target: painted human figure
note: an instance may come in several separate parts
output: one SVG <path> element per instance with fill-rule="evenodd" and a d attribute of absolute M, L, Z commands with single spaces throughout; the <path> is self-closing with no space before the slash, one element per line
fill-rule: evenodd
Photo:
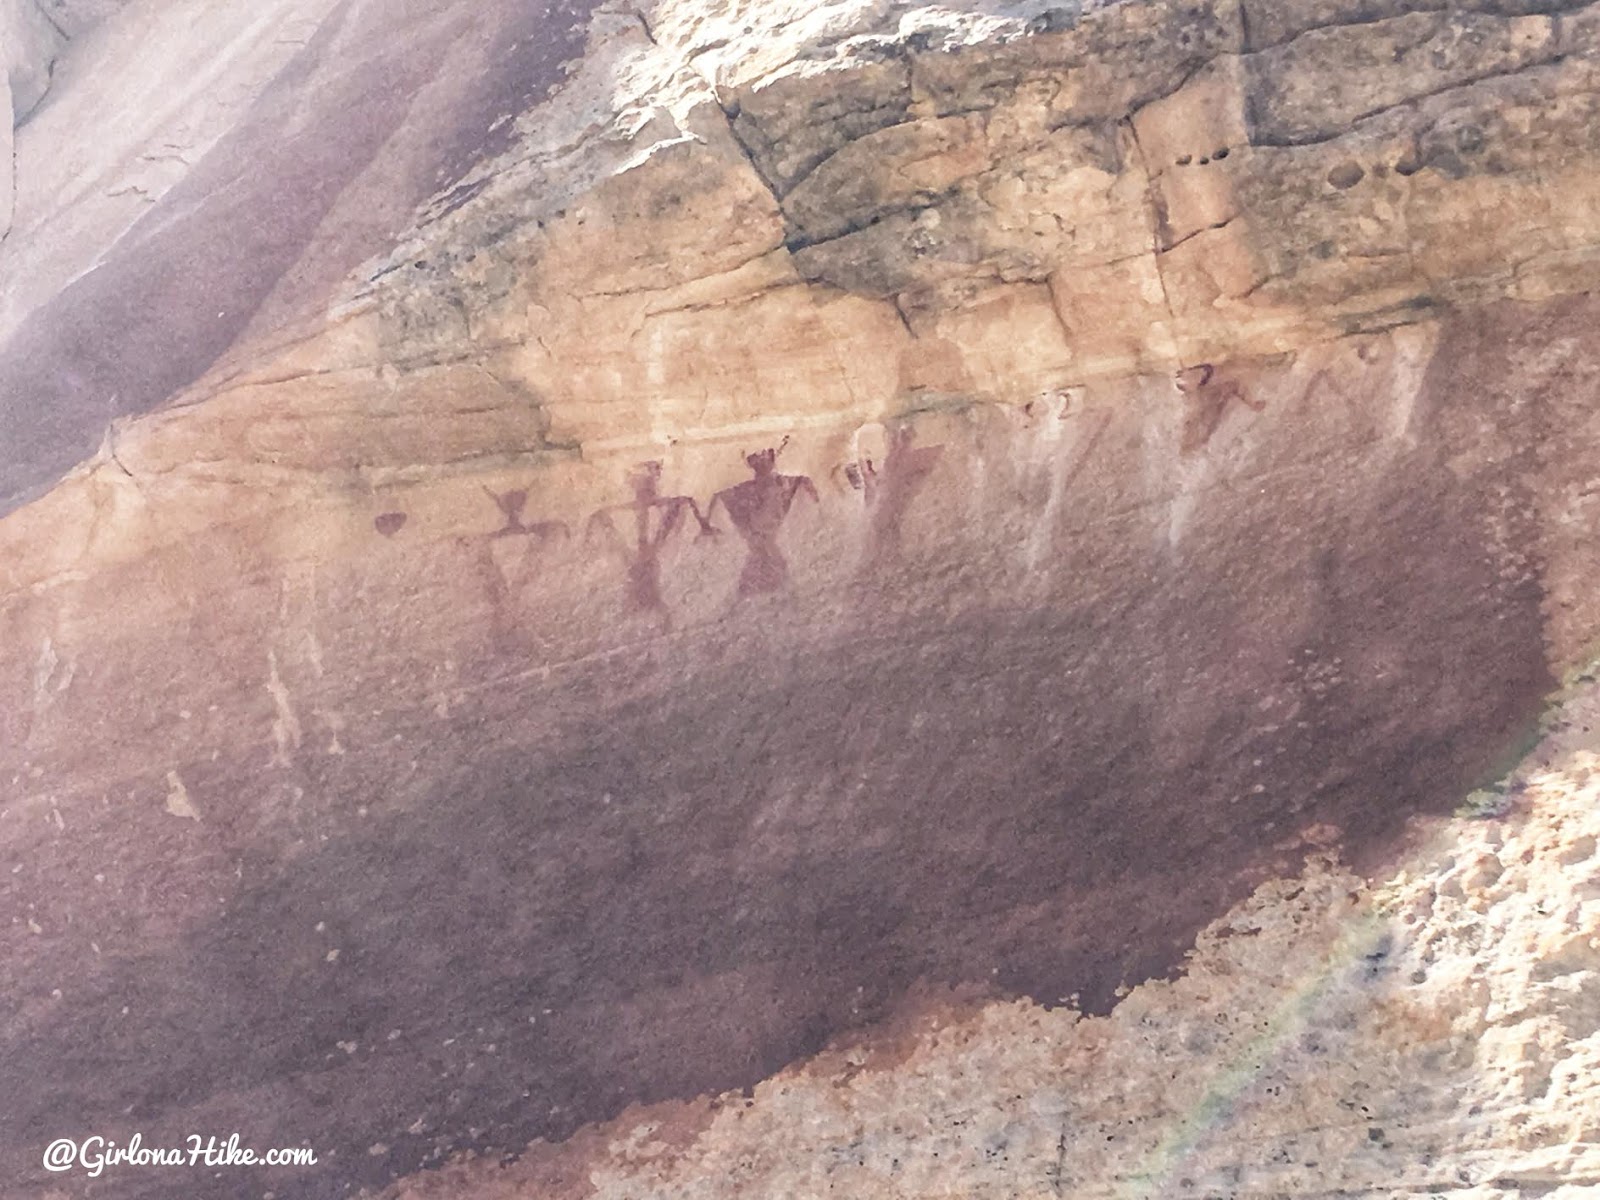
<path fill-rule="evenodd" d="M 542 543 L 558 537 L 565 538 L 570 535 L 567 525 L 560 521 L 540 521 L 530 525 L 523 523 L 522 516 L 529 495 L 524 488 L 500 493 L 492 492 L 485 486 L 484 491 L 500 510 L 505 520 L 505 525 L 491 535 L 492 539 L 513 536 L 528 536 Z"/>
<path fill-rule="evenodd" d="M 590 517 L 587 534 L 603 528 L 624 553 L 628 571 L 627 600 L 630 611 L 666 614 L 666 608 L 660 585 L 660 552 L 666 542 L 681 525 L 686 512 L 694 515 L 702 536 L 716 533 L 692 497 L 684 496 L 662 496 L 659 489 L 663 463 L 651 460 L 636 467 L 628 477 L 635 493 L 632 502 L 603 508 Z M 613 513 L 632 513 L 634 529 L 631 543 L 619 534 L 612 520 Z"/>
<path fill-rule="evenodd" d="M 780 446 L 744 456 L 753 474 L 751 479 L 718 492 L 708 508 L 705 520 L 709 523 L 720 503 L 746 543 L 748 554 L 739 582 L 738 593 L 741 597 L 779 590 L 788 578 L 787 563 L 778 545 L 777 535 L 797 495 L 805 492 L 814 502 L 821 503 L 816 487 L 808 476 L 778 474 L 775 469 L 776 459 L 788 441 L 787 437 Z"/>
<path fill-rule="evenodd" d="M 499 654 L 517 654 L 524 649 L 515 599 L 524 579 L 529 558 L 534 550 L 570 536 L 566 522 L 549 520 L 527 523 L 522 519 L 529 495 L 524 488 L 498 493 L 484 487 L 484 491 L 500 511 L 505 521 L 503 527 L 484 537 L 480 535 L 462 539 L 462 543 L 474 546 L 473 559 L 488 602 L 491 644 Z M 528 540 L 521 552 L 497 552 L 496 547 L 507 537 L 522 537 Z"/>
<path fill-rule="evenodd" d="M 1265 402 L 1248 397 L 1236 381 L 1217 381 L 1214 365 L 1208 363 L 1176 373 L 1176 384 L 1186 401 L 1180 452 L 1186 456 L 1204 447 L 1219 426 L 1230 402 L 1237 400 L 1256 412 L 1264 410 Z"/>
<path fill-rule="evenodd" d="M 943 445 L 912 447 L 916 431 L 906 423 L 890 431 L 888 448 L 881 471 L 869 458 L 862 463 L 860 469 L 865 502 L 873 510 L 871 524 L 873 549 L 878 552 L 895 549 L 899 545 L 902 518 L 943 454 Z"/>

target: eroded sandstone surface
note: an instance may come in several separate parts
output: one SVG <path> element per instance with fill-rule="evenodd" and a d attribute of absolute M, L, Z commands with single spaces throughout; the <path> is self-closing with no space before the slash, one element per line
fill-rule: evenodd
<path fill-rule="evenodd" d="M 1428 840 L 1478 837 L 1437 822 L 1526 751 L 1545 697 L 1597 637 L 1596 58 L 1600 6 L 1552 1 L 713 4 L 131 3 L 52 14 L 45 87 L 7 35 L 16 194 L 0 258 L 0 815 L 6 924 L 0 1172 L 17 1195 L 333 1196 L 388 1187 L 807 1195 L 833 1185 L 903 1194 L 1173 1194 L 1164 1164 L 1195 1154 L 1194 1194 L 1317 1195 L 1394 1183 L 1327 1184 L 1334 1143 L 1264 1169 L 1244 1132 L 1149 1117 L 1162 1162 L 1135 1166 L 1063 1122 L 1062 1088 L 1137 1122 L 1163 1094 L 1255 1096 L 1261 1070 L 1209 1040 L 1170 1061 L 1090 1053 L 1155 1008 L 1183 1023 L 1218 999 L 1273 1013 L 1338 940 L 1367 937 L 1373 896 Z M 313 1171 L 48 1176 L 38 1160 L 50 1137 L 238 1131 L 258 1146 L 314 1144 Z M 981 1175 L 941 1177 L 942 1088 L 1031 1061 L 1018 1154 L 985 1142 Z M 1386 1003 L 1339 983 L 1342 1061 L 1359 1072 Z M 1440 1089 L 1503 1069 L 1458 1048 L 1404 1069 Z M 1223 931 L 1271 908 L 1255 975 Z M 860 1121 L 875 1147 L 841 1159 L 828 1121 Z M 1279 1097 L 1311 1095 L 1312 1060 L 1289 1059 Z M 1535 1040 L 1551 1072 L 1581 1053 L 1547 1030 Z M 854 1114 L 818 1115 L 841 1070 Z M 1505 884 L 1535 905 L 1555 871 Z M 1583 1187 L 1581 1154 L 1544 1182 Z M 1486 942 L 1458 959 L 1499 970 Z"/>

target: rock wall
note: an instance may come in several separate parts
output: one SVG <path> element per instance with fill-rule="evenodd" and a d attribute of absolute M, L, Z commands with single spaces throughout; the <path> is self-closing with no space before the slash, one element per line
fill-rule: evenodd
<path fill-rule="evenodd" d="M 1570 3 L 725 4 L 563 8 L 384 1 L 166 7 L 136 0 L 61 50 L 56 84 L 16 133 L 17 216 L 0 252 L 0 760 L 6 908 L 3 1170 L 19 1195 L 83 1184 L 42 1173 L 36 1149 L 65 1129 L 167 1142 L 204 1126 L 324 1153 L 317 1171 L 180 1179 L 186 1194 L 311 1196 L 382 1187 L 453 1158 L 517 1156 L 532 1140 L 573 1140 L 517 1174 L 430 1175 L 407 1187 L 590 1188 L 727 1187 L 728 1120 L 801 1125 L 750 1161 L 750 1190 L 820 1190 L 837 1148 L 787 1103 L 860 1051 L 894 1060 L 872 1121 L 938 1121 L 941 1078 L 1025 1058 L 1057 1088 L 1149 1006 L 1204 1007 L 1239 912 L 1273 911 L 1272 953 L 1236 985 L 1268 1013 L 1348 923 L 1335 893 L 1367 896 L 1442 815 L 1525 750 L 1544 696 L 1595 640 L 1595 403 L 1594 6 Z M 1003 1138 L 967 1182 L 940 1184 L 920 1134 L 903 1195 L 1116 1185 L 1162 1195 L 1159 1173 L 1060 1134 L 1066 1108 L 1042 1102 L 1012 1171 Z M 759 1110 L 669 1108 L 660 1155 L 623 1113 L 761 1086 Z M 1129 1058 L 1080 1084 L 1117 1112 L 1154 1070 Z M 1240 1062 L 1196 1043 L 1181 1087 L 1201 1097 Z M 168 1196 L 179 1177 L 124 1171 L 94 1194 Z M 1235 1132 L 1216 1135 L 1198 1195 L 1243 1163 Z M 1317 1153 L 1301 1182 L 1234 1182 L 1222 1193 L 1318 1195 Z M 1190 1152 L 1205 1129 L 1152 1116 L 1144 1134 Z M 115 109 L 103 139 L 63 156 L 60 137 Z M 616 1142 L 652 1161 L 582 1165 Z"/>
<path fill-rule="evenodd" d="M 1314 853 L 1303 872 L 1265 885 L 1199 934 L 1180 979 L 1137 987 L 1105 1018 L 1023 1002 L 963 1005 L 957 996 L 926 996 L 891 1029 L 840 1044 L 748 1092 L 637 1111 L 560 1146 L 538 1145 L 512 1166 L 466 1163 L 415 1178 L 385 1193 L 394 1200 L 743 1195 L 1183 1197 L 1435 1195 L 1486 1200 L 1535 1194 L 1569 1200 L 1591 1195 L 1600 1179 L 1600 1103 L 1593 1094 L 1600 1034 L 1597 736 L 1600 699 L 1588 685 L 1551 714 L 1547 737 L 1497 792 L 1481 792 L 1376 882 L 1352 873 L 1336 854 Z"/>

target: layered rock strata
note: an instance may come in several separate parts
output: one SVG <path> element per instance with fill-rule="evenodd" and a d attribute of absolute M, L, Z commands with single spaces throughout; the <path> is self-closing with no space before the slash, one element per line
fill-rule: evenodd
<path fill-rule="evenodd" d="M 1413 817 L 1446 812 L 1524 748 L 1544 694 L 1595 638 L 1595 96 L 1596 7 L 1572 3 L 1157 3 L 1102 6 L 666 3 L 634 9 L 285 2 L 242 8 L 129 5 L 59 52 L 54 83 L 16 133 L 17 190 L 0 327 L 0 755 L 6 852 L 4 1165 L 10 1190 L 69 1187 L 38 1168 L 36 1148 L 65 1128 L 159 1139 L 211 1127 L 327 1151 L 317 1171 L 183 1180 L 194 1194 L 308 1196 L 379 1187 L 460 1154 L 510 1155 L 648 1105 L 737 1090 L 914 1013 L 1085 1029 L 1034 1004 L 1123 1018 L 1128 988 L 1187 970 L 1200 932 L 1317 857 L 1307 900 L 1394 863 Z M 133 84 L 162 85 L 221 47 L 228 87 L 111 122 L 92 163 L 52 150 Z M 171 1195 L 172 1179 L 124 1172 L 96 1194 Z M 139 31 L 158 36 L 136 72 L 116 48 Z"/>

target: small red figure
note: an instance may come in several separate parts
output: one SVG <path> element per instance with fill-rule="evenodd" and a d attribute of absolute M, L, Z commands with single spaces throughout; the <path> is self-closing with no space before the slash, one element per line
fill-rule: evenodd
<path fill-rule="evenodd" d="M 788 578 L 787 563 L 777 543 L 777 535 L 797 495 L 804 492 L 820 505 L 818 491 L 809 477 L 777 474 L 775 470 L 776 459 L 789 440 L 787 436 L 779 446 L 744 456 L 754 478 L 718 492 L 707 509 L 706 528 L 720 503 L 746 542 L 749 553 L 739 581 L 738 595 L 742 597 L 780 589 Z"/>
<path fill-rule="evenodd" d="M 911 502 L 941 458 L 944 447 L 940 445 L 912 448 L 915 430 L 907 423 L 893 430 L 881 474 L 869 458 L 859 468 L 865 502 L 874 509 L 871 524 L 873 549 L 879 552 L 899 547 L 901 521 Z"/>
<path fill-rule="evenodd" d="M 542 543 L 558 537 L 565 538 L 570 535 L 567 525 L 560 521 L 540 521 L 528 526 L 523 523 L 522 516 L 529 495 L 525 489 L 519 489 L 497 494 L 485 487 L 484 491 L 494 502 L 504 516 L 506 524 L 492 534 L 492 538 L 523 535 L 533 537 Z"/>
<path fill-rule="evenodd" d="M 1204 447 L 1219 426 L 1231 401 L 1237 400 L 1256 412 L 1264 410 L 1265 402 L 1251 399 L 1245 395 L 1238 383 L 1233 381 L 1217 382 L 1213 365 L 1208 363 L 1176 373 L 1176 385 L 1187 400 L 1180 452 L 1186 456 Z"/>
<path fill-rule="evenodd" d="M 685 511 L 693 514 L 703 536 L 716 533 L 693 499 L 687 496 L 663 496 L 658 492 L 663 463 L 651 460 L 637 466 L 629 476 L 634 492 L 633 502 L 603 508 L 592 515 L 587 525 L 586 537 L 602 526 L 617 543 L 628 563 L 628 603 L 631 611 L 666 613 L 666 605 L 660 589 L 660 550 L 681 524 Z M 634 516 L 634 535 L 631 546 L 619 535 L 611 519 L 611 513 L 632 512 Z"/>
<path fill-rule="evenodd" d="M 461 544 L 477 547 L 474 552 L 475 568 L 481 580 L 490 608 L 490 642 L 500 654 L 519 653 L 520 646 L 516 615 L 514 611 L 515 589 L 522 585 L 511 578 L 494 548 L 499 539 L 514 536 L 525 536 L 537 547 L 571 536 L 565 522 L 553 520 L 525 524 L 521 518 L 529 496 L 524 488 L 497 494 L 485 487 L 485 491 L 505 518 L 505 525 L 485 538 L 461 538 Z M 523 547 L 521 561 L 525 568 L 530 552 L 530 547 Z"/>

